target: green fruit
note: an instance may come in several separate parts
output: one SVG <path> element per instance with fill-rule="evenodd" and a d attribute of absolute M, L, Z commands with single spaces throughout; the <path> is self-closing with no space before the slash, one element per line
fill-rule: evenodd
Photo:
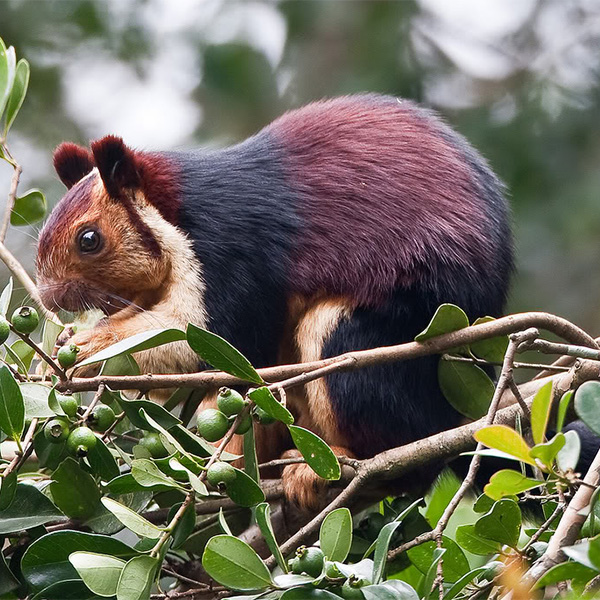
<path fill-rule="evenodd" d="M 237 476 L 235 469 L 229 464 L 225 462 L 216 462 L 210 466 L 207 472 L 207 481 L 212 485 L 216 487 L 222 484 L 226 486 L 234 481 Z"/>
<path fill-rule="evenodd" d="M 253 416 L 257 422 L 263 425 L 270 425 L 277 420 L 259 406 L 255 406 L 253 410 Z"/>
<path fill-rule="evenodd" d="M 103 432 L 107 430 L 114 422 L 116 417 L 112 408 L 103 404 L 98 404 L 92 411 L 87 420 L 91 427 L 96 431 Z"/>
<path fill-rule="evenodd" d="M 141 439 L 138 443 L 149 451 L 151 456 L 156 459 L 168 457 L 169 453 L 164 446 L 159 434 L 154 432 L 147 432 Z"/>
<path fill-rule="evenodd" d="M 74 396 L 70 395 L 63 395 L 57 393 L 56 397 L 60 406 L 65 414 L 70 417 L 74 417 L 77 415 L 77 411 L 79 407 L 79 402 Z"/>
<path fill-rule="evenodd" d="M 55 418 L 47 422 L 44 428 L 44 436 L 49 442 L 57 444 L 66 440 L 69 435 L 69 425 L 67 421 L 63 419 Z"/>
<path fill-rule="evenodd" d="M 311 547 L 307 548 L 305 547 L 301 547 L 297 550 L 296 554 L 301 572 L 305 572 L 310 576 L 315 578 L 320 576 L 323 570 L 325 557 L 323 552 L 319 548 Z"/>
<path fill-rule="evenodd" d="M 325 574 L 327 578 L 332 579 L 337 579 L 344 578 L 344 576 L 338 568 L 335 563 L 330 561 L 325 561 Z"/>
<path fill-rule="evenodd" d="M 8 338 L 10 333 L 10 326 L 8 322 L 4 317 L 0 317 L 0 344 L 4 344 Z"/>
<path fill-rule="evenodd" d="M 210 442 L 215 442 L 221 439 L 229 429 L 229 423 L 227 417 L 220 410 L 214 409 L 207 409 L 198 414 L 197 423 L 198 433 L 205 439 Z"/>
<path fill-rule="evenodd" d="M 77 359 L 77 355 L 81 349 L 77 345 L 73 344 L 67 344 L 59 348 L 57 355 L 57 359 L 61 367 L 68 368 L 74 365 Z"/>
<path fill-rule="evenodd" d="M 245 414 L 236 429 L 234 433 L 241 435 L 245 434 L 252 426 L 252 418 L 249 414 Z"/>
<path fill-rule="evenodd" d="M 35 330 L 39 323 L 39 317 L 37 311 L 32 307 L 24 306 L 15 310 L 12 316 L 11 321 L 16 331 L 23 334 L 30 334 Z"/>
<path fill-rule="evenodd" d="M 67 439 L 67 448 L 72 454 L 80 458 L 86 456 L 91 449 L 96 445 L 97 439 L 92 430 L 87 427 L 83 426 L 73 430 Z"/>
<path fill-rule="evenodd" d="M 295 574 L 301 574 L 302 571 L 298 562 L 298 558 L 296 557 L 292 557 L 288 562 L 288 567 L 291 572 Z"/>
<path fill-rule="evenodd" d="M 227 388 L 220 388 L 217 400 L 217 405 L 219 410 L 229 417 L 238 415 L 246 405 L 246 402 L 241 394 L 234 390 Z"/>
<path fill-rule="evenodd" d="M 341 593 L 342 597 L 346 600 L 364 600 L 364 595 L 360 588 L 353 585 L 348 581 L 343 584 L 341 589 Z"/>

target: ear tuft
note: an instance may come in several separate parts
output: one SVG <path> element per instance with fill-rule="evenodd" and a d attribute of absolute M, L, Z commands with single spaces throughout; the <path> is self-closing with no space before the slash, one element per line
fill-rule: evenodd
<path fill-rule="evenodd" d="M 106 189 L 111 197 L 119 198 L 123 189 L 140 187 L 140 176 L 137 169 L 136 158 L 134 152 L 126 146 L 120 137 L 110 135 L 91 143 L 91 148 L 94 160 Z"/>
<path fill-rule="evenodd" d="M 94 164 L 92 154 L 88 149 L 73 143 L 68 142 L 64 142 L 57 147 L 53 155 L 53 161 L 55 169 L 59 177 L 66 187 L 70 188 L 78 182 L 94 168 Z"/>

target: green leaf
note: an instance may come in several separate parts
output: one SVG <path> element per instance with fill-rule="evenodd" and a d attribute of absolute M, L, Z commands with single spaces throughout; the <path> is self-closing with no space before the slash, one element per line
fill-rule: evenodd
<path fill-rule="evenodd" d="M 321 549 L 329 560 L 343 562 L 347 557 L 349 553 L 352 541 L 352 517 L 350 511 L 346 508 L 339 508 L 328 514 L 321 525 L 319 537 Z"/>
<path fill-rule="evenodd" d="M 517 471 L 509 469 L 505 469 L 494 473 L 490 479 L 490 482 L 485 486 L 484 491 L 486 495 L 495 500 L 499 500 L 507 496 L 516 495 L 530 489 L 538 487 L 544 484 L 544 482 L 529 478 Z"/>
<path fill-rule="evenodd" d="M 477 577 L 486 571 L 488 567 L 482 566 L 484 567 L 478 567 L 470 571 L 464 575 L 454 583 L 450 589 L 444 594 L 443 600 L 452 600 L 470 583 Z"/>
<path fill-rule="evenodd" d="M 14 206 L 11 212 L 10 221 L 11 225 L 16 226 L 24 226 L 31 225 L 41 220 L 46 216 L 47 208 L 47 203 L 44 194 L 38 189 L 32 189 L 27 191 L 24 195 L 17 197 L 15 200 Z"/>
<path fill-rule="evenodd" d="M 532 402 L 531 409 L 531 427 L 533 439 L 535 444 L 541 444 L 544 440 L 552 403 L 552 381 L 549 381 L 537 391 Z"/>
<path fill-rule="evenodd" d="M 562 581 L 568 581 L 573 580 L 578 582 L 585 583 L 594 577 L 598 574 L 597 570 L 588 567 L 576 562 L 565 562 L 554 566 L 544 573 L 540 579 L 534 584 L 534 589 L 538 589 L 555 584 Z"/>
<path fill-rule="evenodd" d="M 101 495 L 96 483 L 92 476 L 81 468 L 73 458 L 67 457 L 52 474 L 53 480 L 49 487 L 55 504 L 69 517 L 84 520 L 92 515 L 98 507 Z"/>
<path fill-rule="evenodd" d="M 227 485 L 227 494 L 231 500 L 240 506 L 251 507 L 264 502 L 265 498 L 264 493 L 258 484 L 249 476 L 243 471 L 234 467 L 236 471 L 236 476 L 235 480 Z"/>
<path fill-rule="evenodd" d="M 111 452 L 102 439 L 98 438 L 95 445 L 88 451 L 87 459 L 95 475 L 99 476 L 101 480 L 107 482 L 119 476 L 120 472 L 117 462 Z"/>
<path fill-rule="evenodd" d="M 124 527 L 122 523 L 109 511 L 100 503 L 92 517 L 89 518 L 82 524 L 95 533 L 111 535 L 121 531 Z M 114 495 L 110 497 L 137 513 L 143 511 L 151 501 L 153 494 L 151 490 L 142 488 L 142 491 L 136 491 L 132 493 Z"/>
<path fill-rule="evenodd" d="M 0 365 L 0 429 L 9 437 L 16 440 L 20 438 L 24 428 L 25 410 L 22 394 L 18 384 L 10 371 L 6 365 Z"/>
<path fill-rule="evenodd" d="M 442 542 L 442 546 L 445 550 L 443 561 L 444 567 L 444 580 L 448 582 L 452 583 L 460 579 L 463 575 L 469 571 L 469 564 L 463 552 L 455 541 L 443 535 Z M 408 557 L 413 565 L 424 574 L 428 572 L 433 561 L 436 548 L 436 542 L 431 541 L 410 549 L 407 552 Z"/>
<path fill-rule="evenodd" d="M 80 551 L 72 553 L 69 557 L 69 560 L 87 587 L 93 592 L 99 596 L 108 597 L 114 596 L 117 592 L 117 587 L 125 562 L 118 558 L 109 555 Z"/>
<path fill-rule="evenodd" d="M 4 43 L 0 38 L 0 117 L 1 119 L 4 112 L 4 110 L 12 89 L 15 73 L 15 55 L 13 47 L 6 48 Z"/>
<path fill-rule="evenodd" d="M 5 137 L 10 129 L 23 103 L 27 91 L 30 74 L 30 70 L 29 63 L 24 59 L 20 59 L 17 64 L 15 72 L 15 76 L 11 93 L 6 106 L 5 123 L 3 137 Z"/>
<path fill-rule="evenodd" d="M 440 474 L 430 491 L 427 501 L 427 507 L 425 515 L 428 523 L 433 527 L 438 523 L 446 508 L 460 487 L 460 482 L 456 475 L 448 469 Z"/>
<path fill-rule="evenodd" d="M 189 323 L 187 330 L 187 339 L 190 346 L 203 360 L 213 367 L 255 384 L 262 385 L 264 382 L 253 366 L 243 355 L 224 339 L 215 334 Z"/>
<path fill-rule="evenodd" d="M 193 490 L 200 496 L 207 497 L 209 494 L 208 490 L 204 482 L 191 470 L 185 466 L 178 460 L 172 457 L 169 461 L 169 465 L 173 470 L 185 472 L 188 478 L 188 480 Z M 180 461 L 185 461 L 187 457 L 181 457 Z"/>
<path fill-rule="evenodd" d="M 202 557 L 202 564 L 209 576 L 219 583 L 231 589 L 244 591 L 261 590 L 271 585 L 271 576 L 265 564 L 258 555 L 248 544 L 237 538 L 225 535 L 219 535 L 211 538 L 207 544 Z"/>
<path fill-rule="evenodd" d="M 0 295 L 0 314 L 5 317 L 9 309 L 10 304 L 12 296 L 13 288 L 13 280 L 11 276 L 8 282 Z M 1 41 L 0 39 L 0 53 L 1 51 Z M 1 57 L 0 62 L 1 64 Z"/>
<path fill-rule="evenodd" d="M 162 345 L 186 339 L 185 333 L 177 329 L 157 329 L 142 332 L 133 336 L 127 338 L 107 348 L 100 351 L 78 364 L 79 367 L 103 361 L 125 353 L 129 354 L 155 348 Z"/>
<path fill-rule="evenodd" d="M 147 556 L 137 556 L 128 561 L 122 571 L 117 590 L 117 600 L 149 600 L 152 586 L 155 575 L 160 565 L 158 559 Z"/>
<path fill-rule="evenodd" d="M 456 531 L 456 542 L 465 550 L 473 554 L 485 556 L 495 554 L 499 552 L 501 548 L 501 544 L 499 542 L 485 538 L 475 532 L 475 525 L 473 524 L 459 526 Z"/>
<path fill-rule="evenodd" d="M 0 535 L 30 529 L 47 523 L 53 521 L 60 521 L 65 520 L 64 516 L 48 498 L 31 485 L 25 484 L 18 484 L 13 501 L 5 510 L 0 511 Z"/>
<path fill-rule="evenodd" d="M 31 600 L 98 600 L 98 596 L 91 591 L 80 579 L 71 579 L 55 583 L 43 589 L 32 597 Z"/>
<path fill-rule="evenodd" d="M 64 325 L 48 319 L 44 323 L 42 338 L 42 348 L 48 355 L 52 355 L 57 339 L 64 329 Z"/>
<path fill-rule="evenodd" d="M 579 417 L 596 435 L 600 435 L 600 382 L 596 381 L 586 381 L 576 390 L 574 404 L 576 413 Z"/>
<path fill-rule="evenodd" d="M 156 526 L 134 511 L 120 503 L 110 498 L 104 497 L 101 501 L 104 506 L 124 525 L 129 529 L 141 537 L 146 537 L 152 539 L 158 539 L 165 530 Z"/>
<path fill-rule="evenodd" d="M 174 480 L 163 473 L 158 468 L 152 460 L 144 459 L 138 459 L 132 461 L 131 468 L 131 474 L 137 483 L 144 487 L 163 486 L 183 490 L 183 487 Z"/>
<path fill-rule="evenodd" d="M 5 346 L 6 352 L 6 359 L 9 364 L 16 365 L 18 370 L 23 374 L 27 374 L 31 365 L 31 363 L 35 355 L 35 351 L 27 344 L 22 340 L 19 339 L 9 346 Z"/>
<path fill-rule="evenodd" d="M 495 386 L 487 374 L 479 367 L 471 363 L 446 360 L 441 359 L 438 366 L 438 379 L 440 387 L 447 401 L 458 411 L 469 418 L 476 420 L 484 416 L 487 412 L 494 393 Z"/>
<path fill-rule="evenodd" d="M 422 500 L 418 499 L 401 512 L 392 522 L 388 523 L 380 530 L 375 543 L 375 551 L 373 563 L 373 567 L 371 577 L 372 582 L 376 584 L 382 580 L 387 561 L 387 556 L 392 536 L 398 527 L 410 512 L 420 504 Z"/>
<path fill-rule="evenodd" d="M 578 463 L 581 450 L 581 441 L 577 432 L 573 430 L 571 430 L 564 433 L 565 440 L 565 444 L 558 453 L 556 457 L 557 466 L 563 471 L 575 470 Z"/>
<path fill-rule="evenodd" d="M 274 557 L 279 567 L 284 573 L 288 573 L 288 569 L 287 564 L 281 552 L 274 533 L 270 519 L 270 508 L 269 503 L 265 502 L 256 506 L 255 513 L 256 521 L 271 553 Z"/>
<path fill-rule="evenodd" d="M 341 476 L 341 469 L 337 458 L 333 452 L 325 442 L 315 434 L 308 430 L 298 426 L 290 425 L 289 430 L 294 444 L 313 471 L 322 478 L 328 480 L 339 480 Z"/>
<path fill-rule="evenodd" d="M 596 570 L 600 570 L 600 536 L 597 536 L 589 540 L 588 553 L 589 558 Z"/>
<path fill-rule="evenodd" d="M 0 511 L 4 511 L 11 505 L 15 498 L 17 487 L 17 471 L 13 471 L 0 479 Z"/>
<path fill-rule="evenodd" d="M 126 560 L 138 554 L 135 550 L 117 539 L 101 535 L 66 530 L 53 532 L 45 535 L 33 542 L 26 551 L 21 562 L 21 567 L 23 575 L 28 584 L 36 589 L 42 589 L 59 582 L 67 580 L 78 579 L 79 575 L 69 561 L 69 556 L 73 553 L 78 551 L 91 552 L 109 555 Z"/>
<path fill-rule="evenodd" d="M 196 518 L 195 507 L 193 502 L 186 507 L 182 516 L 179 520 L 172 532 L 172 543 L 171 548 L 176 549 L 185 543 L 194 530 L 196 523 Z M 183 503 L 177 503 L 171 507 L 167 518 L 167 522 L 170 522 Z"/>
<path fill-rule="evenodd" d="M 243 440 L 244 470 L 250 477 L 260 485 L 260 477 L 254 432 L 254 425 L 244 434 Z"/>
<path fill-rule="evenodd" d="M 339 596 L 325 590 L 307 588 L 303 587 L 296 587 L 285 591 L 281 596 L 279 600 L 339 600 Z"/>
<path fill-rule="evenodd" d="M 24 404 L 26 419 L 54 417 L 56 413 L 51 408 L 49 404 L 49 395 L 51 390 L 48 386 L 36 383 L 26 382 L 19 384 Z"/>
<path fill-rule="evenodd" d="M 436 312 L 425 330 L 415 337 L 415 341 L 422 342 L 436 336 L 451 332 L 456 331 L 469 326 L 469 321 L 467 316 L 463 310 L 457 306 L 445 303 L 439 306 Z"/>
<path fill-rule="evenodd" d="M 521 461 L 535 466 L 535 462 L 530 455 L 530 448 L 522 437 L 513 429 L 504 425 L 491 425 L 480 429 L 474 435 L 475 439 L 479 442 L 487 446 L 507 453 Z"/>
<path fill-rule="evenodd" d="M 539 443 L 530 450 L 530 456 L 535 459 L 538 459 L 546 468 L 550 470 L 553 462 L 560 450 L 565 446 L 566 440 L 564 433 L 558 433 L 549 441 L 545 443 Z"/>
<path fill-rule="evenodd" d="M 564 393 L 559 402 L 557 411 L 556 424 L 556 431 L 561 432 L 563 428 L 568 408 L 574 394 L 573 390 L 570 390 Z"/>
<path fill-rule="evenodd" d="M 294 417 L 275 397 L 267 387 L 260 387 L 249 392 L 248 396 L 254 403 L 265 411 L 272 417 L 288 425 L 292 425 L 294 422 Z"/>
<path fill-rule="evenodd" d="M 470 346 L 471 351 L 479 358 L 492 362 L 503 362 L 504 358 L 509 342 L 508 336 L 505 335 L 477 341 L 472 343 Z M 474 325 L 495 321 L 493 317 L 486 316 L 477 319 L 473 324 Z"/>
<path fill-rule="evenodd" d="M 590 554 L 590 548 L 591 544 L 589 540 L 586 540 L 573 546 L 567 546 L 562 548 L 565 555 L 578 563 L 596 571 L 598 571 L 598 569 L 591 559 Z"/>
<path fill-rule="evenodd" d="M 109 492 L 116 495 L 121 494 L 130 494 L 146 490 L 152 492 L 166 491 L 172 489 L 172 486 L 161 485 L 157 485 L 150 487 L 141 486 L 134 478 L 131 473 L 126 473 L 115 478 L 109 482 L 106 486 Z M 138 459 L 142 461 L 147 459 Z"/>
<path fill-rule="evenodd" d="M 0 552 L 0 597 L 4 598 L 12 591 L 16 589 L 21 585 L 18 579 L 14 575 L 6 563 L 4 555 Z M 12 595 L 7 597 L 12 598 Z"/>
<path fill-rule="evenodd" d="M 365 600 L 418 600 L 419 597 L 415 590 L 406 582 L 398 580 L 389 580 L 377 585 L 370 585 L 362 587 L 361 590 Z"/>
<path fill-rule="evenodd" d="M 520 509 L 517 503 L 512 500 L 504 499 L 495 503 L 490 511 L 479 519 L 475 524 L 475 533 L 483 537 L 500 542 L 513 548 L 516 548 L 520 533 L 522 517 Z"/>
<path fill-rule="evenodd" d="M 150 429 L 154 426 L 145 418 L 146 413 L 151 419 L 165 429 L 170 429 L 181 423 L 179 419 L 166 410 L 161 406 L 153 402 L 144 399 L 128 400 L 118 395 L 117 402 L 130 421 L 135 427 L 146 430 Z"/>

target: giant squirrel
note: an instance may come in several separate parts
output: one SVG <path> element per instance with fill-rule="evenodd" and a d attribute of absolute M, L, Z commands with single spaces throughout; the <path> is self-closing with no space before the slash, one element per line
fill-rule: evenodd
<path fill-rule="evenodd" d="M 39 239 L 37 269 L 40 293 L 47 308 L 79 311 L 96 306 L 108 315 L 93 330 L 76 333 L 71 340 L 80 347 L 79 361 L 119 340 L 147 329 L 196 323 L 226 338 L 257 367 L 320 359 L 349 351 L 408 342 L 425 327 L 438 306 L 446 301 L 461 306 L 471 318 L 502 314 L 513 264 L 509 211 L 502 186 L 483 159 L 464 138 L 445 125 L 435 114 L 408 101 L 377 95 L 359 95 L 317 102 L 287 113 L 244 142 L 218 151 L 142 152 L 127 147 L 119 137 L 108 136 L 92 143 L 91 150 L 65 142 L 53 156 L 57 174 L 69 189 L 44 226 Z M 443 398 L 437 383 L 438 356 L 330 375 L 288 396 L 288 405 L 300 425 L 316 431 L 340 454 L 362 458 L 460 424 L 461 417 Z M 136 357 L 143 372 L 158 373 L 192 371 L 203 368 L 184 342 L 139 353 Z M 318 491 L 307 465 L 287 465 L 283 474 L 287 495 L 304 505 L 314 505 Z M 270 428 L 257 437 L 260 461 L 277 458 L 292 446 L 288 438 Z"/>

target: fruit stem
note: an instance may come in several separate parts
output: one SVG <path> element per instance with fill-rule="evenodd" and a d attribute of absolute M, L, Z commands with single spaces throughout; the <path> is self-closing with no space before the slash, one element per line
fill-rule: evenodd
<path fill-rule="evenodd" d="M 150 554 L 151 557 L 157 558 L 163 545 L 168 541 L 175 527 L 183 516 L 187 508 L 194 502 L 195 496 L 195 491 L 191 490 L 186 497 L 184 501 L 166 527 L 164 531 L 153 548 L 151 549 Z"/>

